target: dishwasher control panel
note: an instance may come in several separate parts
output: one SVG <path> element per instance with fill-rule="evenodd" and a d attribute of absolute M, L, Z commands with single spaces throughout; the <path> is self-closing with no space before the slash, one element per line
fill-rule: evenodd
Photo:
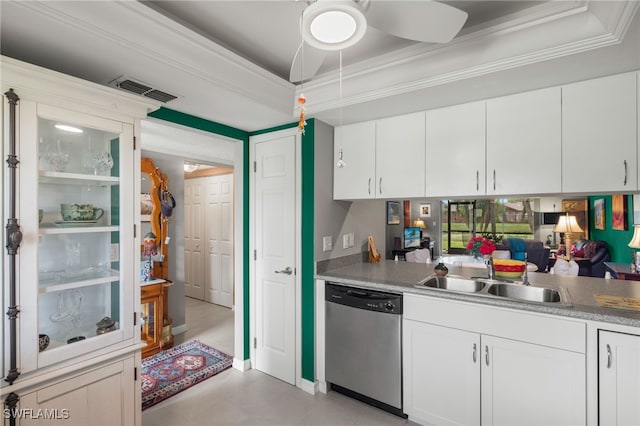
<path fill-rule="evenodd" d="M 327 283 L 325 287 L 325 301 L 368 310 L 393 314 L 402 314 L 402 295 L 392 293 L 382 292 L 374 290 L 351 287 L 333 283 Z"/>

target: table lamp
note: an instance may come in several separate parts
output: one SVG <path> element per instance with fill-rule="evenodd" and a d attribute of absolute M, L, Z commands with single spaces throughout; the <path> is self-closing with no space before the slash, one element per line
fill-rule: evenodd
<path fill-rule="evenodd" d="M 426 227 L 426 226 L 423 220 L 419 218 L 413 221 L 412 226 L 420 229 L 420 241 L 422 241 L 422 232 Z"/>
<path fill-rule="evenodd" d="M 631 240 L 628 244 L 629 247 L 633 249 L 640 249 L 640 225 L 634 225 L 634 232 L 633 236 Z M 634 252 L 633 255 L 632 267 L 637 271 L 639 266 L 640 260 L 639 255 L 638 257 L 638 252 Z"/>
<path fill-rule="evenodd" d="M 558 222 L 554 228 L 554 232 L 565 233 L 565 255 L 566 259 L 571 259 L 571 241 L 573 233 L 580 233 L 584 232 L 578 224 L 575 216 L 570 216 L 568 213 L 563 216 L 560 216 Z"/>
<path fill-rule="evenodd" d="M 156 235 L 152 232 L 148 232 L 143 238 L 143 243 L 144 255 L 148 257 L 148 265 L 150 273 L 149 275 L 149 279 L 153 279 L 151 257 L 157 255 L 157 250 L 158 246 L 156 241 L 157 239 Z"/>

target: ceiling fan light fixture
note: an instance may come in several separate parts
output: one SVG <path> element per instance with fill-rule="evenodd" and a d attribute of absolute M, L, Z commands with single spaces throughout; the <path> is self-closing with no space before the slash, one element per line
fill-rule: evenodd
<path fill-rule="evenodd" d="M 304 9 L 302 20 L 302 36 L 305 42 L 314 47 L 323 50 L 340 50 L 352 46 L 362 39 L 367 29 L 366 19 L 360 7 L 350 0 L 345 2 L 327 1 L 318 1 Z"/>

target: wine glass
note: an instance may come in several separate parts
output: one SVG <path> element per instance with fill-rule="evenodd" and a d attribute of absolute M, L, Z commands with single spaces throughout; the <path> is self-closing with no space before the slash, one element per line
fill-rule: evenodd
<path fill-rule="evenodd" d="M 92 161 L 93 166 L 95 175 L 103 175 L 107 173 L 113 167 L 114 163 L 112 156 L 109 152 L 101 152 L 103 153 L 98 153 L 93 156 Z"/>

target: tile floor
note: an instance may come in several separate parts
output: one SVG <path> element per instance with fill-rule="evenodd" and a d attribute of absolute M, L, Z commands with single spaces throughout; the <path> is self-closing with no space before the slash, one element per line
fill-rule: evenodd
<path fill-rule="evenodd" d="M 410 422 L 335 392 L 311 395 L 295 387 L 256 370 L 250 370 L 244 373 L 231 368 L 164 401 L 144 411 L 142 415 L 142 426 L 268 425 L 325 425 L 329 426 L 356 425 L 406 425 Z M 233 354 L 233 312 L 226 308 L 185 297 L 186 320 L 188 330 L 183 340 L 197 339 L 222 351 Z"/>

